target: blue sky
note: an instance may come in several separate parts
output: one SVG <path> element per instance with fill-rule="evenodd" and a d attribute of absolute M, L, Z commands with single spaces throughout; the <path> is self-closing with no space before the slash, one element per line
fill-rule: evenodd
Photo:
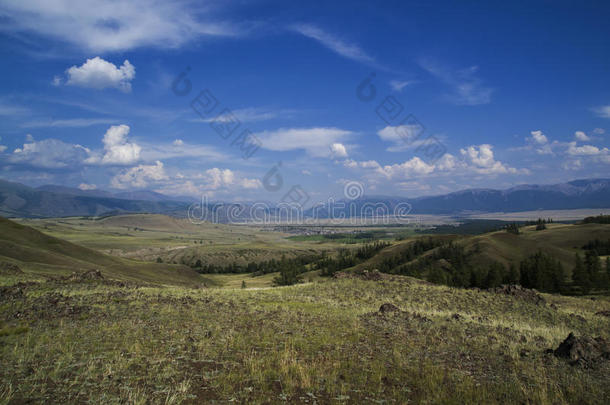
<path fill-rule="evenodd" d="M 366 195 L 418 196 L 444 193 L 470 187 L 504 188 L 523 183 L 555 183 L 579 178 L 608 177 L 610 165 L 608 134 L 610 127 L 610 4 L 601 1 L 487 2 L 314 2 L 256 1 L 246 2 L 41 0 L 28 2 L 0 0 L 0 177 L 30 185 L 57 184 L 85 189 L 131 190 L 146 189 L 177 196 L 207 196 L 212 199 L 280 201 L 297 184 L 314 201 L 343 196 L 346 184 L 359 183 Z M 199 115 L 190 104 L 201 105 L 203 91 L 215 99 L 213 111 Z M 191 85 L 189 94 L 177 95 L 187 82 L 176 79 L 182 72 Z"/>

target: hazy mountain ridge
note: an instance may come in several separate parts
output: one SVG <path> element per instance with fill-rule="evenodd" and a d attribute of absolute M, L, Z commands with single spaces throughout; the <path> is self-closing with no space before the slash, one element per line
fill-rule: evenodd
<path fill-rule="evenodd" d="M 546 185 L 520 185 L 505 190 L 485 189 L 467 189 L 443 195 L 412 198 L 384 196 L 367 196 L 354 200 L 339 201 L 335 206 L 319 205 L 304 212 L 304 217 L 327 218 L 332 215 L 357 216 L 366 211 L 367 207 L 383 204 L 392 213 L 400 206 L 411 205 L 410 214 L 437 214 L 452 215 L 475 212 L 513 212 L 539 210 L 593 208 L 610 208 L 610 179 L 583 179 L 560 184 Z M 160 213 L 185 217 L 190 204 L 184 197 L 173 197 L 151 191 L 140 191 L 113 193 L 102 190 L 81 190 L 73 188 L 51 185 L 33 188 L 17 183 L 0 180 L 0 215 L 11 217 L 44 217 L 113 215 L 127 213 Z M 248 219 L 248 210 L 244 210 L 244 220 Z M 274 208 L 271 203 L 269 212 L 273 214 Z"/>

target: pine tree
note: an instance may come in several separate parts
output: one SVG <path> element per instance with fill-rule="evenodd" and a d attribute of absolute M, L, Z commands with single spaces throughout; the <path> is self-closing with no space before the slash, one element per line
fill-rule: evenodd
<path fill-rule="evenodd" d="M 507 284 L 520 284 L 521 282 L 521 275 L 519 270 L 520 269 L 516 267 L 514 263 L 511 263 L 509 269 L 508 276 L 506 280 Z"/>
<path fill-rule="evenodd" d="M 575 259 L 575 266 L 572 273 L 572 280 L 575 285 L 581 287 L 582 294 L 588 294 L 591 288 L 591 281 L 587 270 L 582 261 L 580 255 L 576 252 Z"/>
<path fill-rule="evenodd" d="M 501 284 L 502 280 L 502 275 L 505 271 L 505 270 L 502 264 L 496 262 L 491 265 L 487 274 L 486 281 L 485 279 L 486 288 L 493 288 L 497 287 Z"/>

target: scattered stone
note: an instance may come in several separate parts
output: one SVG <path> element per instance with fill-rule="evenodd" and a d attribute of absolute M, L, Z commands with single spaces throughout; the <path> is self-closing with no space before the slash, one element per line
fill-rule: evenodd
<path fill-rule="evenodd" d="M 610 317 L 610 310 L 606 311 L 600 311 L 594 314 L 596 315 L 608 317 Z"/>
<path fill-rule="evenodd" d="M 593 338 L 586 336 L 577 337 L 571 332 L 568 337 L 552 352 L 556 357 L 569 359 L 571 365 L 589 366 L 600 360 L 610 360 L 610 345 L 606 340 L 601 337 Z"/>
<path fill-rule="evenodd" d="M 0 301 L 5 301 L 26 298 L 22 288 L 18 285 L 13 286 L 4 286 L 0 287 Z"/>
<path fill-rule="evenodd" d="M 380 313 L 399 312 L 400 310 L 398 307 L 390 303 L 385 303 L 380 307 L 379 311 Z"/>
<path fill-rule="evenodd" d="M 0 275 L 23 275 L 24 273 L 18 266 L 12 263 L 4 262 L 0 262 Z"/>
<path fill-rule="evenodd" d="M 337 272 L 333 274 L 333 278 L 338 279 L 360 279 L 370 281 L 379 281 L 391 278 L 389 276 L 382 273 L 376 269 L 371 271 L 365 270 L 360 273 L 350 272 Z"/>
<path fill-rule="evenodd" d="M 544 305 L 546 302 L 542 296 L 538 294 L 536 290 L 530 289 L 525 288 L 519 285 L 504 285 L 494 288 L 487 290 L 493 292 L 501 294 L 512 296 L 526 300 L 536 304 L 537 305 Z"/>
<path fill-rule="evenodd" d="M 451 318 L 453 320 L 459 321 L 463 319 L 463 316 L 462 316 L 457 313 L 456 313 L 452 315 Z"/>
<path fill-rule="evenodd" d="M 98 280 L 103 280 L 104 278 L 100 270 L 88 270 L 90 271 L 81 272 L 83 273 L 74 272 L 69 276 L 68 277 L 68 281 L 73 281 L 78 282 L 76 281 Z"/>

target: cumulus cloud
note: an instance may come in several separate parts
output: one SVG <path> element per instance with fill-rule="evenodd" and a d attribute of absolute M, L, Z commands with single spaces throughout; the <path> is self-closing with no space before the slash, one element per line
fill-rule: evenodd
<path fill-rule="evenodd" d="M 122 66 L 118 67 L 114 64 L 99 57 L 95 57 L 87 60 L 81 67 L 73 66 L 66 70 L 67 79 L 66 84 L 80 87 L 97 89 L 112 88 L 116 88 L 124 92 L 131 92 L 131 82 L 135 77 L 135 67 L 127 60 L 124 61 Z"/>
<path fill-rule="evenodd" d="M 332 34 L 327 32 L 316 26 L 309 24 L 301 24 L 290 27 L 295 31 L 307 37 L 315 40 L 327 48 L 341 56 L 357 61 L 369 64 L 373 64 L 375 60 L 356 44 L 345 41 Z"/>
<path fill-rule="evenodd" d="M 124 170 L 111 179 L 111 187 L 119 189 L 126 189 L 131 187 L 136 188 L 142 188 L 147 187 L 150 181 L 156 182 L 169 179 L 165 171 L 163 163 L 158 161 L 153 165 L 140 165 Z"/>
<path fill-rule="evenodd" d="M 586 142 L 584 141 L 588 141 L 591 139 L 582 131 L 577 131 L 574 133 L 574 137 L 579 141 Z"/>
<path fill-rule="evenodd" d="M 553 154 L 552 146 L 549 142 L 549 140 L 545 134 L 540 130 L 535 130 L 530 132 L 531 136 L 525 139 L 530 145 L 525 149 L 533 149 L 539 154 L 545 155 L 546 154 Z"/>
<path fill-rule="evenodd" d="M 344 145 L 340 143 L 333 143 L 330 148 L 332 153 L 332 156 L 335 157 L 340 158 L 344 158 L 348 156 L 347 151 Z"/>
<path fill-rule="evenodd" d="M 81 183 L 78 187 L 80 190 L 85 191 L 96 190 L 97 188 L 98 187 L 94 184 Z"/>
<path fill-rule="evenodd" d="M 471 146 L 461 149 L 460 152 L 465 161 L 471 169 L 481 174 L 491 174 L 514 173 L 518 173 L 517 169 L 505 165 L 499 161 L 495 160 L 493 149 L 493 146 L 488 144 L 483 144 L 478 146 Z"/>
<path fill-rule="evenodd" d="M 577 146 L 575 142 L 570 142 L 567 151 L 568 154 L 574 156 L 593 156 L 597 155 L 608 154 L 609 150 L 608 148 L 599 148 L 595 146 L 591 145 L 587 145 Z"/>
<path fill-rule="evenodd" d="M 127 137 L 131 128 L 126 125 L 119 125 L 117 126 L 111 126 L 106 132 L 102 140 L 104 147 L 104 153 L 100 160 L 100 158 L 96 156 L 89 159 L 87 163 L 99 163 L 109 165 L 128 165 L 137 162 L 140 158 L 140 153 L 142 149 L 138 144 L 128 142 Z"/>
<path fill-rule="evenodd" d="M 184 144 L 183 140 L 179 139 L 175 139 L 177 140 L 174 140 L 173 145 L 176 146 L 183 146 Z"/>
<path fill-rule="evenodd" d="M 532 131 L 530 132 L 532 136 L 530 139 L 535 143 L 540 145 L 548 143 L 548 140 L 546 136 L 539 130 L 535 130 L 537 131 Z"/>
<path fill-rule="evenodd" d="M 296 128 L 280 129 L 276 131 L 264 131 L 255 135 L 262 141 L 263 148 L 274 151 L 304 150 L 310 155 L 316 157 L 326 157 L 331 156 L 332 151 L 331 146 L 348 137 L 353 132 L 332 127 L 318 127 L 314 128 Z"/>
<path fill-rule="evenodd" d="M 91 152 L 89 149 L 77 144 L 68 144 L 56 139 L 47 139 L 40 141 L 35 141 L 31 137 L 31 141 L 27 142 L 20 148 L 15 149 L 8 159 L 8 163 L 15 164 L 28 165 L 34 167 L 53 169 L 66 168 L 64 167 L 74 166 L 79 164 L 89 157 Z"/>
<path fill-rule="evenodd" d="M 0 145 L 0 153 L 2 153 L 6 151 L 7 147 L 8 146 L 2 145 Z"/>
<path fill-rule="evenodd" d="M 57 39 L 92 52 L 110 52 L 123 51 L 141 47 L 178 48 L 188 42 L 200 37 L 232 36 L 240 34 L 241 29 L 234 24 L 215 20 L 213 12 L 217 6 L 207 4 L 202 6 L 189 1 L 137 0 L 120 2 L 101 0 L 32 0 L 28 1 L 14 0 L 0 1 L 0 13 L 4 15 L 3 29 L 12 32 L 28 32 Z"/>

